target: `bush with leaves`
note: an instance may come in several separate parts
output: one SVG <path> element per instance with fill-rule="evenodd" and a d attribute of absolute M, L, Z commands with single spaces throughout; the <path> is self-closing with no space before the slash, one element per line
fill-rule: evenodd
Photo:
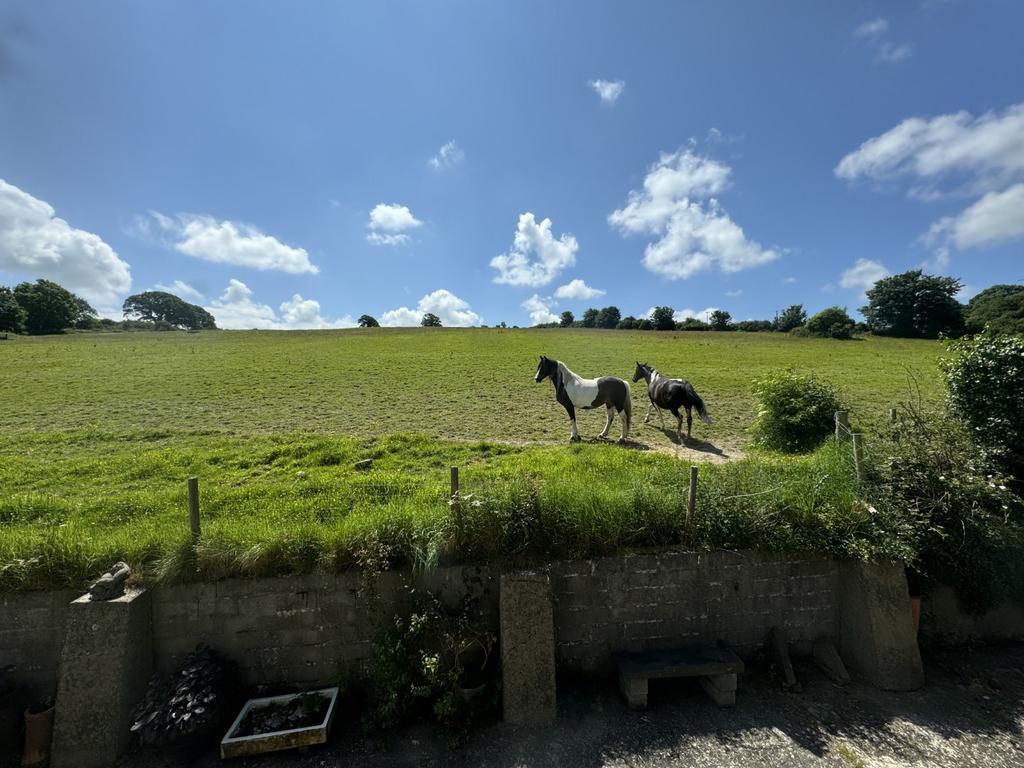
<path fill-rule="evenodd" d="M 825 309 L 811 317 L 803 327 L 808 335 L 836 339 L 851 339 L 856 325 L 854 321 L 848 314 L 846 310 L 837 306 L 833 306 Z"/>
<path fill-rule="evenodd" d="M 368 678 L 371 701 L 364 718 L 364 727 L 371 732 L 383 732 L 411 721 L 419 715 L 429 716 L 445 728 L 454 742 L 464 739 L 474 718 L 487 712 L 487 703 L 496 704 L 496 689 L 489 685 L 496 672 L 494 645 L 496 641 L 477 599 L 468 594 L 459 605 L 453 607 L 445 604 L 436 594 L 410 588 L 411 613 L 396 616 L 391 627 L 380 635 L 375 643 Z M 471 689 L 483 689 L 482 699 L 475 699 L 466 692 Z"/>
<path fill-rule="evenodd" d="M 967 423 L 974 440 L 1002 470 L 1011 474 L 1020 482 L 1024 484 L 1024 338 L 988 333 L 950 343 L 948 356 L 940 362 L 948 385 L 950 408 Z"/>
<path fill-rule="evenodd" d="M 757 414 L 751 429 L 755 443 L 762 447 L 789 453 L 809 451 L 823 442 L 833 432 L 835 411 L 843 409 L 838 392 L 832 385 L 811 375 L 803 375 L 790 371 L 774 373 L 755 382 L 754 392 L 757 404 Z"/>
<path fill-rule="evenodd" d="M 150 681 L 145 697 L 133 711 L 131 731 L 143 746 L 159 746 L 192 742 L 212 736 L 218 731 L 228 713 L 226 709 L 230 693 L 230 664 L 221 654 L 205 645 L 201 645 L 186 657 L 179 671 L 171 676 L 156 674 Z"/>
<path fill-rule="evenodd" d="M 875 463 L 876 472 L 865 491 L 877 514 L 902 519 L 911 533 L 911 548 L 915 555 L 907 562 L 912 591 L 925 593 L 933 582 L 942 582 L 955 588 L 967 610 L 982 612 L 1005 597 L 1019 592 L 1024 584 L 1024 564 L 1019 557 L 1024 540 L 1024 504 L 982 452 L 978 451 L 964 427 L 949 413 L 925 413 L 913 406 L 904 406 L 889 443 L 874 443 L 876 453 L 886 458 Z"/>

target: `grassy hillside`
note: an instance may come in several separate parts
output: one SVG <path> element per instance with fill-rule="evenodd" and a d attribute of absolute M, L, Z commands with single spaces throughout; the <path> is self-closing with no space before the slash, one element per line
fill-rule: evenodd
<path fill-rule="evenodd" d="M 14 339 L 0 344 L 0 589 L 83 583 L 119 557 L 163 575 L 216 577 L 387 562 L 431 561 L 452 546 L 457 529 L 447 502 L 447 466 L 462 466 L 465 500 L 459 550 L 463 556 L 480 560 L 608 552 L 623 547 L 676 543 L 702 547 L 764 547 L 856 552 L 888 544 L 857 505 L 848 452 L 828 447 L 806 458 L 760 456 L 702 469 L 697 520 L 683 524 L 687 463 L 649 449 L 673 445 L 662 431 L 637 425 L 633 450 L 606 443 L 566 447 L 567 423 L 549 385 L 531 382 L 539 352 L 563 359 L 579 374 L 630 376 L 635 358 L 691 379 L 705 398 L 716 423 L 695 425 L 695 436 L 714 446 L 743 446 L 752 416 L 751 379 L 781 367 L 814 372 L 841 385 L 862 425 L 882 420 L 889 404 L 908 397 L 907 374 L 912 371 L 928 400 L 938 398 L 937 343 L 872 339 L 846 343 L 769 335 L 576 331 L 387 330 L 330 332 L 82 335 Z M 202 478 L 204 535 L 197 553 L 190 551 L 184 481 L 192 473 Z M 603 424 L 603 415 L 590 413 L 580 423 L 584 436 L 593 436 Z M 637 422 L 645 407 L 642 386 L 633 392 Z M 374 458 L 373 470 L 359 473 L 352 466 L 360 458 Z"/>
<path fill-rule="evenodd" d="M 752 417 L 751 380 L 782 367 L 813 372 L 838 384 L 860 420 L 880 419 L 894 401 L 909 398 L 908 371 L 915 375 L 926 398 L 938 398 L 937 342 L 870 338 L 851 342 L 793 338 L 779 334 L 630 332 L 574 330 L 385 329 L 368 331 L 91 334 L 15 339 L 0 343 L 0 431 L 9 433 L 95 428 L 105 432 L 173 433 L 195 431 L 243 435 L 299 432 L 368 436 L 409 433 L 460 440 L 563 441 L 569 432 L 564 412 L 555 402 L 551 385 L 532 383 L 539 353 L 562 360 L 579 375 L 631 377 L 635 360 L 647 361 L 667 375 L 689 378 L 707 403 L 715 424 L 695 426 L 697 438 L 743 443 Z M 583 413 L 580 431 L 593 436 L 603 425 L 603 413 Z M 646 406 L 642 383 L 632 388 L 636 410 Z M 649 431 L 637 438 L 666 440 L 660 433 Z"/>

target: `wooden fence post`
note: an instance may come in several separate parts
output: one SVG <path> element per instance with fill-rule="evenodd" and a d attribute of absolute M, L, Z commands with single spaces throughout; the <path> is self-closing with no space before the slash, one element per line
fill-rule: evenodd
<path fill-rule="evenodd" d="M 837 440 L 846 440 L 849 433 L 849 415 L 847 410 L 835 411 L 835 436 Z"/>
<path fill-rule="evenodd" d="M 695 512 L 698 476 L 698 467 L 695 465 L 691 465 L 690 469 L 687 508 L 686 525 L 687 531 L 691 531 Z"/>
<path fill-rule="evenodd" d="M 193 476 L 188 478 L 188 501 L 191 532 L 194 540 L 198 540 L 201 532 L 199 497 L 199 484 L 198 477 Z"/>
<path fill-rule="evenodd" d="M 897 424 L 897 408 L 890 408 L 889 412 L 890 422 L 892 424 Z"/>
<path fill-rule="evenodd" d="M 862 439 L 863 435 L 860 433 L 855 433 L 852 435 L 853 441 L 853 455 L 857 480 L 860 482 L 863 478 L 862 459 L 863 461 L 862 450 Z"/>

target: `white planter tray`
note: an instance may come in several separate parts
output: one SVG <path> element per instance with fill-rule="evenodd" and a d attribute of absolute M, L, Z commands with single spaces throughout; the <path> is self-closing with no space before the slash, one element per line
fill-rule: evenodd
<path fill-rule="evenodd" d="M 259 754 L 326 743 L 327 738 L 334 714 L 339 689 L 335 687 L 305 692 L 321 694 L 329 699 L 329 706 L 322 722 L 315 725 L 293 729 L 246 736 L 233 736 L 243 719 L 252 709 L 270 704 L 287 702 L 303 694 L 288 694 L 279 696 L 249 699 L 228 730 L 220 745 L 221 759 Z"/>

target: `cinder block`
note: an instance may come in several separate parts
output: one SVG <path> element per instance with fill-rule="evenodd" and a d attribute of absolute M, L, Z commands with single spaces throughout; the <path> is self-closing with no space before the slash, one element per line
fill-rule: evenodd
<path fill-rule="evenodd" d="M 702 688 L 719 707 L 731 707 L 736 705 L 736 674 L 726 674 L 725 675 L 707 676 L 699 678 Z"/>
<path fill-rule="evenodd" d="M 113 763 L 128 744 L 131 711 L 144 693 L 152 670 L 151 601 L 149 593 L 144 590 L 129 592 L 115 600 L 92 602 L 87 594 L 74 601 L 69 608 L 58 682 L 51 761 L 52 768 L 102 768 Z"/>
<path fill-rule="evenodd" d="M 534 572 L 520 572 L 502 575 L 500 583 L 500 633 L 501 643 L 503 714 L 505 721 L 513 724 L 544 723 L 553 721 L 556 715 L 555 660 L 555 640 L 550 581 L 546 574 Z"/>
<path fill-rule="evenodd" d="M 840 650 L 845 662 L 871 684 L 885 690 L 916 690 L 924 685 L 923 666 L 913 627 L 909 593 L 902 565 L 895 563 L 868 563 L 850 560 L 843 562 L 839 592 Z"/>

